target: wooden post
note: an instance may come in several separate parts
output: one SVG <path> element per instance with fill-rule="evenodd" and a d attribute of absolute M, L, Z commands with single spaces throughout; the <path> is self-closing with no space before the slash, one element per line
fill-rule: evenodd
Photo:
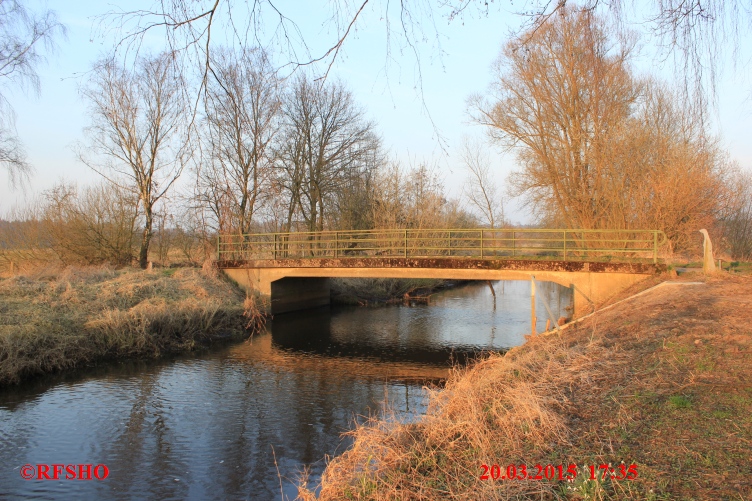
<path fill-rule="evenodd" d="M 535 280 L 534 276 L 531 276 L 531 325 L 532 335 L 536 335 L 536 323 L 535 302 Z"/>
<path fill-rule="evenodd" d="M 550 328 L 551 320 L 549 317 L 546 321 L 546 325 L 545 332 L 549 332 Z"/>
<path fill-rule="evenodd" d="M 406 228 L 404 231 L 404 258 L 407 258 L 407 237 L 408 231 Z"/>
<path fill-rule="evenodd" d="M 339 242 L 338 236 L 338 232 L 335 232 L 335 258 L 338 258 L 338 240 Z"/>

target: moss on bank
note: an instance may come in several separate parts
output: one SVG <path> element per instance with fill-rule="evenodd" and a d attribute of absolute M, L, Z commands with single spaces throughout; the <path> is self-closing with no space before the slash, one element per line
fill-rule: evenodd
<path fill-rule="evenodd" d="M 131 269 L 115 270 L 104 268 L 68 268 L 59 273 L 33 278 L 21 276 L 0 280 L 0 385 L 12 384 L 40 374 L 81 367 L 104 360 L 126 357 L 154 358 L 166 354 L 193 350 L 220 339 L 244 336 L 244 293 L 215 274 L 189 268 L 156 270 L 152 272 Z"/>
<path fill-rule="evenodd" d="M 388 419 L 375 419 L 351 431 L 353 446 L 328 464 L 318 490 L 301 483 L 300 500 L 331 500 L 349 499 L 368 500 L 505 500 L 509 499 L 574 500 L 750 499 L 752 492 L 752 366 L 748 363 L 752 347 L 752 278 L 721 275 L 709 279 L 694 276 L 705 284 L 661 287 L 583 320 L 558 334 L 531 338 L 528 343 L 503 355 L 492 355 L 466 369 L 456 371 L 444 389 L 432 392 L 426 416 L 411 424 Z M 546 480 L 482 479 L 482 464 L 501 466 L 495 473 L 507 476 L 507 464 L 534 476 L 537 465 L 577 465 L 579 471 L 573 481 Z M 622 463 L 636 465 L 637 479 L 590 478 L 589 466 L 611 465 L 617 474 Z"/>

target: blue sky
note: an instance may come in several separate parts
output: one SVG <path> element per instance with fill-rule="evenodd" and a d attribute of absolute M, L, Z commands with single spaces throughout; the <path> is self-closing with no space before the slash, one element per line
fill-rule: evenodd
<path fill-rule="evenodd" d="M 405 163 L 423 161 L 436 165 L 450 194 L 458 196 L 465 174 L 457 156 L 463 136 L 483 136 L 484 130 L 469 122 L 465 102 L 472 93 L 484 93 L 491 81 L 491 66 L 508 34 L 519 22 L 509 2 L 494 6 L 487 18 L 472 16 L 450 22 L 439 12 L 433 19 L 440 32 L 441 53 L 437 51 L 432 28 L 425 28 L 426 42 L 420 45 L 423 97 L 417 88 L 416 59 L 395 38 L 391 58 L 387 60 L 384 21 L 378 12 L 367 11 L 358 29 L 347 42 L 330 75 L 345 82 L 377 125 L 385 145 L 393 155 Z M 151 2 L 97 2 L 88 1 L 57 1 L 50 3 L 68 29 L 67 39 L 60 41 L 58 50 L 39 70 L 42 89 L 39 97 L 14 89 L 2 88 L 17 113 L 16 127 L 36 171 L 26 192 L 9 190 L 4 179 L 0 184 L 0 216 L 63 179 L 84 184 L 98 181 L 98 176 L 77 160 L 72 147 L 78 142 L 85 142 L 83 132 L 88 122 L 86 108 L 78 93 L 92 63 L 112 48 L 114 33 L 98 33 L 96 16 L 113 9 L 132 8 L 139 3 L 148 6 Z M 718 105 L 714 113 L 715 127 L 732 156 L 745 168 L 752 169 L 752 76 L 750 72 L 750 55 L 742 40 L 742 49 L 736 71 L 729 60 L 718 86 Z M 286 14 L 298 23 L 313 54 L 320 54 L 330 43 L 333 34 L 325 27 L 325 10 L 331 2 L 285 1 Z M 663 63 L 647 55 L 637 62 L 638 69 L 654 71 L 667 80 L 675 73 L 671 61 Z M 504 157 L 491 145 L 497 182 L 502 187 L 508 173 L 516 167 L 512 156 Z M 506 200 L 507 215 L 515 222 L 529 222 L 529 216 L 512 201 Z M 161 39 L 155 35 L 149 42 L 157 47 Z M 40 9 L 45 3 L 30 2 L 31 8 Z M 443 148 L 437 138 L 437 131 L 446 139 Z"/>

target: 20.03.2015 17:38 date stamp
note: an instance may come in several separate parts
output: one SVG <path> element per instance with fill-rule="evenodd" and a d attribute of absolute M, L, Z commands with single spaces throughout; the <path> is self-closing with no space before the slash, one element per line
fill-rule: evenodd
<path fill-rule="evenodd" d="M 579 470 L 576 464 L 572 463 L 567 465 L 540 465 L 510 464 L 503 467 L 496 464 L 489 465 L 481 464 L 480 480 L 541 480 L 572 481 L 577 478 Z M 615 465 L 610 464 L 584 465 L 584 471 L 589 474 L 589 480 L 604 480 L 608 478 L 615 480 L 635 480 L 638 476 L 637 465 L 620 463 Z"/>

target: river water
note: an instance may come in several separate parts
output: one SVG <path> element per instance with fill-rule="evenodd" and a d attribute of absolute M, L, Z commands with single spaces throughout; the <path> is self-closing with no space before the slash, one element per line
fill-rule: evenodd
<path fill-rule="evenodd" d="M 335 307 L 276 316 L 265 332 L 249 341 L 219 348 L 205 354 L 156 362 L 129 362 L 74 375 L 47 378 L 22 386 L 0 390 L 0 499 L 239 499 L 262 500 L 295 498 L 297 477 L 305 466 L 315 482 L 324 468 L 324 457 L 341 453 L 350 443 L 340 436 L 356 422 L 383 411 L 384 401 L 399 419 L 413 419 L 425 410 L 425 385 L 440 385 L 452 363 L 462 363 L 479 352 L 502 350 L 524 343 L 524 334 L 530 331 L 530 282 L 494 282 L 496 300 L 485 283 L 474 283 L 435 294 L 429 305 L 405 305 L 376 308 Z M 31 481 L 21 478 L 26 464 L 106 465 L 109 474 L 102 480 L 66 480 L 64 469 L 58 480 L 38 479 L 39 468 Z M 536 310 L 539 327 L 546 323 L 545 300 L 557 319 L 571 302 L 571 291 L 554 284 L 539 284 Z M 103 477 L 103 467 L 94 472 Z"/>

